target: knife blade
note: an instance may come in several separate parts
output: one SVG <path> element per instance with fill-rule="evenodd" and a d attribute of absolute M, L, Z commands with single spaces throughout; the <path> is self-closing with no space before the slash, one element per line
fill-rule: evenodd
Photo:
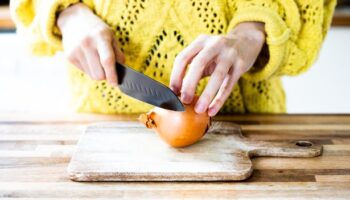
<path fill-rule="evenodd" d="M 176 95 L 171 89 L 159 82 L 154 80 L 151 78 L 125 65 L 116 62 L 116 67 L 118 79 L 118 86 L 122 92 L 129 96 L 130 96 L 139 100 L 155 106 L 170 110 L 179 111 L 184 111 L 184 106 Z"/>

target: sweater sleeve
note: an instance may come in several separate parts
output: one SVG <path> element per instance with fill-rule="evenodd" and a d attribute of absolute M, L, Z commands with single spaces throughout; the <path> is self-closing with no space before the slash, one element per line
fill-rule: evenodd
<path fill-rule="evenodd" d="M 244 74 L 242 78 L 258 81 L 268 79 L 274 76 L 291 75 L 297 75 L 305 71 L 313 64 L 316 59 L 331 22 L 336 0 L 327 0 L 323 1 L 309 0 L 257 0 L 253 1 L 243 0 L 228 0 L 228 16 L 229 21 L 228 30 L 233 29 L 238 23 L 253 21 L 261 22 L 265 24 L 266 40 L 266 44 L 251 70 Z"/>
<path fill-rule="evenodd" d="M 11 0 L 10 5 L 11 15 L 14 20 L 17 27 L 17 31 L 24 39 L 25 44 L 29 49 L 29 51 L 35 55 L 51 55 L 55 54 L 57 50 L 62 50 L 61 38 L 61 34 L 56 24 L 57 13 L 58 13 L 73 4 L 80 2 L 79 0 Z M 90 7 L 93 3 L 86 2 Z"/>

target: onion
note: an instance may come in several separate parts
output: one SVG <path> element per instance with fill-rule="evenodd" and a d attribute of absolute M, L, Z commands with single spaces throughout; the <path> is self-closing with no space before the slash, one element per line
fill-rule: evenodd
<path fill-rule="evenodd" d="M 210 118 L 206 112 L 201 114 L 197 114 L 194 109 L 194 106 L 199 97 L 196 97 L 192 103 L 188 105 L 184 105 L 185 111 L 181 112 L 168 110 L 157 107 L 145 114 L 141 114 L 139 118 L 140 122 L 144 123 L 147 128 L 151 128 L 155 130 L 165 142 L 174 147 L 184 147 L 192 144 L 196 142 L 202 138 L 205 134 L 210 124 Z"/>

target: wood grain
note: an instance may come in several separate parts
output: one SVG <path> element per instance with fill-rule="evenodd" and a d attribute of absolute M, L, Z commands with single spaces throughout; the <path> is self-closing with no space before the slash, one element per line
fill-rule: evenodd
<path fill-rule="evenodd" d="M 350 175 L 316 175 L 315 177 L 317 182 L 349 182 L 348 185 L 350 182 Z"/>
<path fill-rule="evenodd" d="M 136 182 L 111 182 L 80 183 L 70 181 L 66 168 L 70 160 L 69 152 L 80 136 L 84 127 L 90 123 L 115 120 L 133 120 L 132 116 L 124 116 L 82 115 L 80 119 L 78 115 L 12 113 L 8 115 L 4 112 L 0 112 L 0 151 L 6 151 L 6 155 L 0 156 L 0 199 L 12 198 L 25 199 L 43 198 L 62 199 L 116 198 L 125 199 L 254 199 L 348 199 L 350 195 L 350 186 L 348 179 L 350 173 L 349 152 L 348 147 L 350 143 L 350 131 L 346 127 L 342 130 L 325 130 L 324 126 L 331 125 L 350 125 L 350 115 L 243 115 L 221 116 L 217 118 L 235 122 L 241 125 L 274 125 L 278 126 L 291 125 L 281 131 L 277 130 L 259 129 L 242 131 L 250 140 L 265 140 L 281 142 L 307 139 L 319 144 L 324 144 L 323 156 L 314 158 L 277 158 L 261 157 L 252 159 L 255 172 L 250 178 L 242 182 Z M 37 151 L 47 151 L 53 153 L 50 157 L 39 155 L 28 156 L 25 151 L 34 152 Z M 307 130 L 294 130 L 296 125 L 315 125 Z M 317 128 L 318 124 L 324 127 Z M 16 157 L 11 157 L 12 152 Z"/>
<path fill-rule="evenodd" d="M 18 111 L 2 111 L 0 114 L 0 124 L 41 124 L 39 125 L 48 124 L 52 125 L 55 124 L 87 124 L 102 121 L 137 121 L 139 114 L 115 115 L 108 115 L 84 113 L 64 112 L 42 112 L 44 111 L 36 112 L 25 112 L 25 113 Z M 234 122 L 241 125 L 247 125 L 274 124 L 283 125 L 287 124 L 298 125 L 321 125 L 319 124 L 328 125 L 334 124 L 345 125 L 350 125 L 350 115 L 342 114 L 315 114 L 313 115 L 293 114 L 236 114 L 234 115 L 222 115 L 214 117 L 214 120 L 221 121 L 227 121 Z"/>
<path fill-rule="evenodd" d="M 321 146 L 312 143 L 308 141 L 282 142 L 252 141 L 242 136 L 240 126 L 229 122 L 213 122 L 204 138 L 195 144 L 185 148 L 175 148 L 171 147 L 165 143 L 151 130 L 146 128 L 138 122 L 121 122 L 99 123 L 88 127 L 78 143 L 77 151 L 73 156 L 68 168 L 68 172 L 72 180 L 79 181 L 220 181 L 244 180 L 251 175 L 253 168 L 250 157 L 255 156 L 303 157 L 313 157 L 321 154 Z"/>

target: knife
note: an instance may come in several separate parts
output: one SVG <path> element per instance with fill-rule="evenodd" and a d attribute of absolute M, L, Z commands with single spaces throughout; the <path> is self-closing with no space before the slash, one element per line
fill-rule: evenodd
<path fill-rule="evenodd" d="M 125 65 L 116 62 L 116 68 L 118 79 L 118 86 L 121 91 L 127 95 L 134 98 L 152 105 L 166 109 L 176 111 L 184 111 L 184 106 L 176 95 L 171 89 L 159 82 L 154 80 L 151 78 Z"/>

